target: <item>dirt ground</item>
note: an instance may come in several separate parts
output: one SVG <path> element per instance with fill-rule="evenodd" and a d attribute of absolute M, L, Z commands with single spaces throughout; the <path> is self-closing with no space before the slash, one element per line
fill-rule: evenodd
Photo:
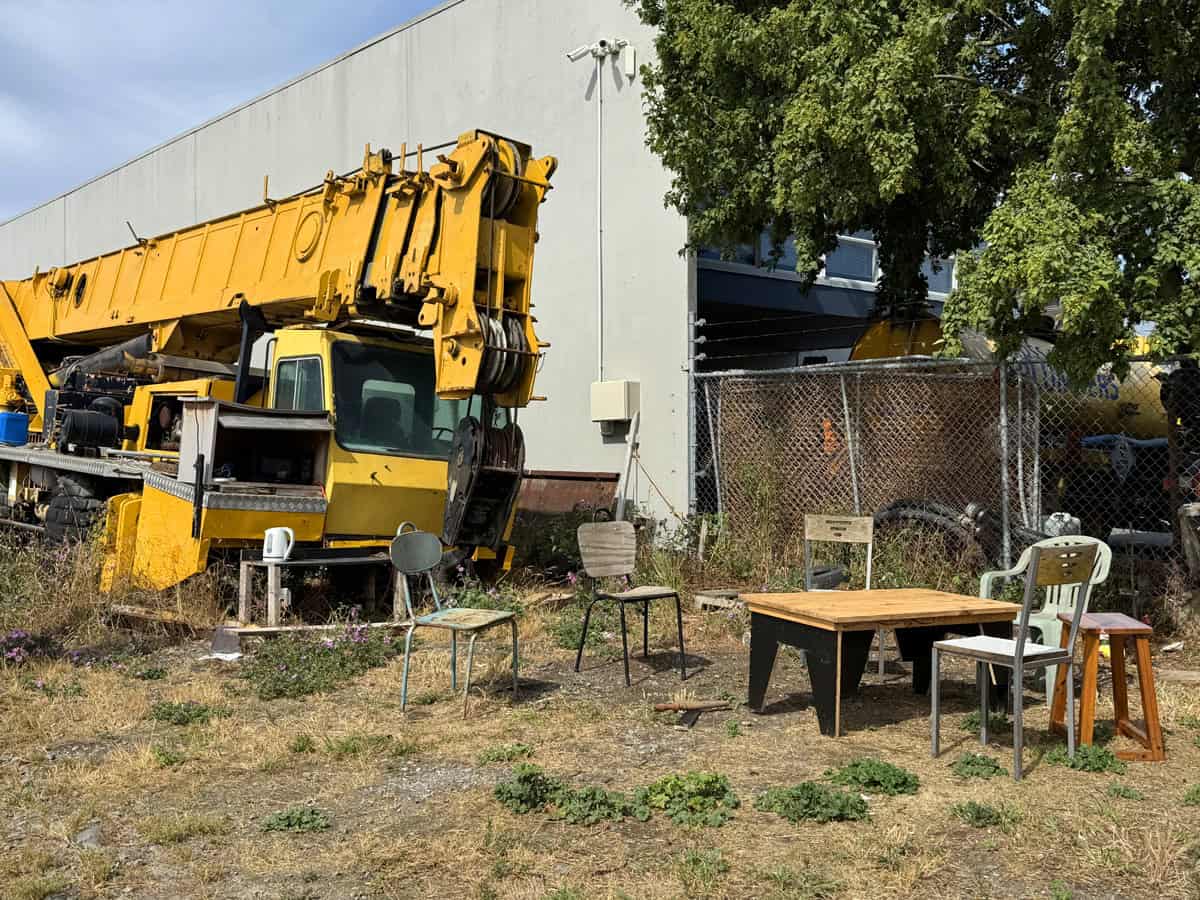
<path fill-rule="evenodd" d="M 652 703 L 676 697 L 745 699 L 747 658 L 740 627 L 723 615 L 692 613 L 686 620 L 689 678 L 681 686 L 666 621 L 656 622 L 651 657 L 633 661 L 634 687 L 624 688 L 619 655 L 588 653 L 581 674 L 536 620 L 524 619 L 520 697 L 507 690 L 505 648 L 500 641 L 477 650 L 476 668 L 484 677 L 464 721 L 461 697 L 449 694 L 448 654 L 430 639 L 415 653 L 408 714 L 399 712 L 399 660 L 325 695 L 263 702 L 246 691 L 239 663 L 205 659 L 206 644 L 187 642 L 159 649 L 142 662 L 167 670 L 158 681 L 60 663 L 0 671 L 0 897 L 273 898 L 422 898 L 927 897 L 1200 897 L 1200 808 L 1182 800 L 1200 777 L 1200 683 L 1159 680 L 1159 696 L 1169 753 L 1166 763 L 1130 763 L 1124 776 L 1073 771 L 1039 759 L 1056 740 L 1046 733 L 1046 707 L 1028 691 L 1026 779 L 961 780 L 948 767 L 962 751 L 981 749 L 961 723 L 974 703 L 966 669 L 952 669 L 946 690 L 943 756 L 929 758 L 929 698 L 915 695 L 899 666 L 882 679 L 868 672 L 860 695 L 846 702 L 844 738 L 821 737 L 809 700 L 807 675 L 795 654 L 781 653 L 762 716 L 742 708 L 704 714 L 692 729 L 679 728 L 677 715 L 653 713 Z M 726 775 L 743 803 L 730 822 L 719 828 L 678 827 L 663 816 L 586 826 L 507 811 L 491 795 L 512 764 L 478 764 L 480 752 L 519 741 L 533 748 L 529 761 L 572 783 L 631 791 L 671 772 L 710 771 Z M 914 796 L 872 796 L 866 821 L 795 825 L 752 806 L 760 790 L 821 779 L 826 770 L 867 755 L 917 772 L 922 783 Z M 191 700 L 228 708 L 229 715 L 180 727 L 150 720 L 147 712 L 159 700 Z M 324 810 L 332 827 L 313 833 L 263 832 L 267 816 L 302 803 Z M 969 800 L 1008 806 L 1005 827 L 973 828 L 951 814 L 952 805 Z M 1193 647 L 1155 659 L 1161 668 L 1200 668 Z M 1011 736 L 1003 733 L 986 752 L 1011 767 Z M 362 736 L 358 751 L 334 752 L 330 740 Z M 1141 800 L 1112 794 L 1114 783 L 1139 792 Z M 311 753 L 295 750 L 304 734 L 314 739 Z M 31 676 L 52 690 L 30 688 Z"/>

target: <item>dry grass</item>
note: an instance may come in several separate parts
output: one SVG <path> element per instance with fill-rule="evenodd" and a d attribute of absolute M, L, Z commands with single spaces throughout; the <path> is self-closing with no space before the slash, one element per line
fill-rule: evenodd
<path fill-rule="evenodd" d="M 673 605 L 653 604 L 650 661 L 635 652 L 633 689 L 624 688 L 619 657 L 588 650 L 581 673 L 573 673 L 574 654 L 554 643 L 555 610 L 533 606 L 521 617 L 522 695 L 515 703 L 508 692 L 508 649 L 501 634 L 480 640 L 469 718 L 450 688 L 445 635 L 422 634 L 410 675 L 409 696 L 429 699 L 400 714 L 398 659 L 336 691 L 299 699 L 260 701 L 238 675 L 240 665 L 200 660 L 202 645 L 161 646 L 145 662 L 167 669 L 162 680 L 138 680 L 119 670 L 51 662 L 0 671 L 0 801 L 8 815 L 0 852 L 0 897 L 41 898 L 53 895 L 212 898 L 244 896 L 558 898 L 1050 896 L 1054 884 L 1076 896 L 1195 897 L 1200 808 L 1182 804 L 1183 793 L 1200 779 L 1200 685 L 1160 681 L 1159 698 L 1170 754 L 1165 764 L 1132 764 L 1119 781 L 1145 799 L 1111 796 L 1112 776 L 1071 771 L 1039 761 L 1050 745 L 1044 705 L 1030 707 L 1026 781 L 958 779 L 949 768 L 961 752 L 979 750 L 975 737 L 958 726 L 974 704 L 967 670 L 951 670 L 942 758 L 928 758 L 928 698 L 914 696 L 904 678 L 867 676 L 861 694 L 845 703 L 846 735 L 837 741 L 820 735 L 808 699 L 808 677 L 790 653 L 781 653 L 763 716 L 742 709 L 704 714 L 693 730 L 678 730 L 675 715 L 653 713 L 654 701 L 745 697 L 746 657 L 740 616 L 686 614 L 690 678 L 677 680 Z M 743 804 L 721 829 L 683 829 L 661 817 L 585 827 L 505 811 L 490 795 L 509 765 L 479 761 L 484 752 L 520 744 L 530 748 L 527 760 L 572 783 L 628 791 L 673 772 L 712 771 L 727 775 Z M 758 792 L 813 779 L 858 757 L 875 757 L 916 772 L 921 788 L 913 795 L 871 797 L 868 821 L 794 825 L 752 806 Z M 192 701 L 232 710 L 229 716 L 180 727 L 151 719 L 149 710 L 162 701 Z M 262 832 L 266 818 L 288 808 L 312 806 L 329 814 L 327 832 Z M 950 812 L 967 800 L 1012 810 L 1011 827 L 971 828 Z M 58 617 L 65 639 L 104 639 L 98 616 Z M 663 580 L 703 577 L 692 566 L 663 556 L 642 561 Z M 60 682 L 78 678 L 82 692 L 60 696 L 29 690 L 29 676 Z M 91 822 L 101 825 L 101 847 L 80 848 L 74 837 Z M 986 752 L 1011 767 L 1011 746 L 1004 732 Z M 641 651 L 637 615 L 630 622 L 631 650 Z M 164 747 L 183 761 L 163 766 Z M 1111 703 L 1101 699 L 1100 718 L 1111 717 Z"/>

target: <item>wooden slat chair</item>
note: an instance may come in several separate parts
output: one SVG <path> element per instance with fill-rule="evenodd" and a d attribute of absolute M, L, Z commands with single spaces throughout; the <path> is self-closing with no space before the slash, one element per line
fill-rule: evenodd
<path fill-rule="evenodd" d="M 1029 626 L 1039 632 L 1041 645 L 1060 646 L 1063 629 L 1062 613 L 1071 618 L 1079 601 L 1080 585 L 1048 585 L 1044 592 L 1044 600 L 1040 608 L 1032 612 L 1029 618 Z M 1093 545 L 1097 546 L 1097 557 L 1090 581 L 1091 588 L 1106 582 L 1111 567 L 1112 551 L 1108 545 L 1092 537 L 1067 535 L 1056 538 L 1056 546 Z M 1027 548 L 1012 569 L 988 572 L 981 576 L 979 596 L 992 599 L 996 583 L 1002 579 L 1026 574 L 1030 562 L 1031 548 Z M 1046 668 L 1046 702 L 1049 707 L 1053 704 L 1057 667 Z M 1084 615 L 1088 612 L 1085 598 L 1083 609 Z"/>
<path fill-rule="evenodd" d="M 1066 686 L 1068 753 L 1073 758 L 1075 750 L 1074 686 L 1074 647 L 1091 584 L 1091 577 L 1099 550 L 1097 545 L 1051 538 L 1031 546 L 1024 598 L 1015 639 L 981 635 L 934 642 L 931 655 L 932 756 L 936 758 L 939 753 L 940 658 L 945 653 L 974 659 L 980 702 L 980 735 L 982 744 L 988 744 L 989 665 L 1000 665 L 1012 670 L 1011 684 L 1013 713 L 1014 779 L 1022 778 L 1023 724 L 1023 677 L 1026 671 L 1057 665 L 1067 666 Z M 1041 588 L 1078 584 L 1079 593 L 1067 640 L 1062 647 L 1030 642 L 1029 637 L 1031 609 Z"/>
<path fill-rule="evenodd" d="M 467 715 L 475 644 L 479 633 L 508 622 L 512 632 L 512 675 L 514 700 L 518 691 L 518 633 L 515 613 L 511 611 L 475 609 L 443 605 L 432 572 L 442 559 L 443 549 L 440 539 L 432 534 L 414 529 L 406 522 L 391 543 L 390 558 L 397 571 L 409 623 L 405 638 L 402 678 L 402 713 L 406 708 L 409 665 L 413 633 L 419 627 L 429 627 L 449 630 L 451 643 L 451 690 L 457 690 L 457 637 L 459 632 L 469 633 L 469 639 L 463 711 L 464 719 Z M 435 607 L 433 613 L 416 616 L 408 576 L 426 576 Z"/>
<path fill-rule="evenodd" d="M 582 524 L 578 529 L 577 538 L 584 569 L 591 580 L 592 596 L 585 610 L 583 625 L 574 671 L 579 672 L 593 605 L 600 601 L 616 601 L 620 614 L 625 682 L 627 687 L 631 685 L 625 607 L 631 603 L 641 605 L 643 618 L 643 657 L 648 657 L 648 618 L 650 601 L 674 598 L 676 607 L 680 657 L 681 681 L 686 679 L 685 656 L 681 603 L 677 592 L 670 587 L 650 586 L 631 587 L 624 591 L 613 593 L 598 590 L 599 579 L 606 577 L 624 577 L 633 575 L 636 559 L 636 536 L 632 523 L 625 521 Z"/>
<path fill-rule="evenodd" d="M 873 537 L 873 517 L 814 515 L 808 513 L 805 517 L 804 550 L 805 574 L 805 591 L 832 589 L 815 587 L 814 578 L 815 564 L 812 554 L 811 543 L 834 543 L 866 546 L 866 575 L 865 590 L 872 590 Z M 885 638 L 883 628 L 876 632 L 878 647 L 878 675 L 885 675 Z"/>

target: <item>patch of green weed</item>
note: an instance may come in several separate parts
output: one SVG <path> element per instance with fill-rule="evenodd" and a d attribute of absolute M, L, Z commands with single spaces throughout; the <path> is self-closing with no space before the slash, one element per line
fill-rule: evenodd
<path fill-rule="evenodd" d="M 1056 745 L 1043 757 L 1047 763 L 1085 772 L 1124 774 L 1127 768 L 1126 764 L 1114 755 L 1112 749 L 1092 744 L 1077 746 L 1074 757 L 1068 757 L 1066 745 Z"/>
<path fill-rule="evenodd" d="M 1194 806 L 1200 806 L 1200 783 L 1191 787 L 1185 794 L 1182 801 L 1185 805 Z"/>
<path fill-rule="evenodd" d="M 316 750 L 316 743 L 310 735 L 306 734 L 297 734 L 289 743 L 288 748 L 291 753 L 302 754 L 311 753 Z"/>
<path fill-rule="evenodd" d="M 511 744 L 493 746 L 479 753 L 477 760 L 478 765 L 484 765 L 501 762 L 511 762 L 515 760 L 532 756 L 534 751 L 532 746 L 520 742 Z"/>
<path fill-rule="evenodd" d="M 826 777 L 837 784 L 854 788 L 867 792 L 888 795 L 915 794 L 919 787 L 919 779 L 917 775 L 905 769 L 883 761 L 871 758 L 859 758 L 836 770 L 826 771 Z"/>
<path fill-rule="evenodd" d="M 137 824 L 137 830 L 148 842 L 155 844 L 175 844 L 184 842 L 193 837 L 219 835 L 228 831 L 229 826 L 226 820 L 217 817 L 194 814 L 164 814 L 147 817 Z"/>
<path fill-rule="evenodd" d="M 324 739 L 324 751 L 336 759 L 370 755 L 398 758 L 411 755 L 419 750 L 419 745 L 413 740 L 398 740 L 390 735 L 376 734 L 352 733 L 348 735 Z"/>
<path fill-rule="evenodd" d="M 726 735 L 731 738 L 738 738 L 741 734 L 741 728 L 739 722 L 736 720 L 730 720 L 726 725 Z"/>
<path fill-rule="evenodd" d="M 165 747 L 158 745 L 151 746 L 151 753 L 154 758 L 157 765 L 161 768 L 168 768 L 180 765 L 186 761 L 186 756 L 181 752 Z"/>
<path fill-rule="evenodd" d="M 1007 774 L 1007 770 L 994 758 L 980 754 L 966 752 L 961 754 L 950 767 L 952 773 L 960 778 L 969 779 L 973 778 L 988 779 L 1001 775 Z"/>
<path fill-rule="evenodd" d="M 1115 798 L 1137 801 L 1143 800 L 1144 796 L 1141 792 L 1133 788 L 1123 785 L 1115 781 L 1109 785 L 1107 792 L 1108 796 Z"/>
<path fill-rule="evenodd" d="M 1013 826 L 1021 821 L 1021 813 L 1014 807 L 1004 804 L 998 806 L 974 801 L 967 801 L 955 805 L 950 809 L 953 815 L 972 827 L 981 828 L 998 827 L 1005 831 L 1011 830 Z"/>
<path fill-rule="evenodd" d="M 171 701 L 160 701 L 152 706 L 149 717 L 153 720 L 179 726 L 195 724 L 206 724 L 213 718 L 224 717 L 230 715 L 230 711 L 226 707 L 212 706 L 194 701 L 175 702 Z"/>
<path fill-rule="evenodd" d="M 776 813 L 790 822 L 811 821 L 821 823 L 833 821 L 852 821 L 866 819 L 869 813 L 868 804 L 860 795 L 841 790 L 816 782 L 802 782 L 790 788 L 772 788 L 759 795 L 754 804 L 756 809 Z"/>
<path fill-rule="evenodd" d="M 280 831 L 294 833 L 308 833 L 326 830 L 331 827 L 330 819 L 324 811 L 312 806 L 295 806 L 271 815 L 264 820 L 261 830 L 265 832 Z"/>
<path fill-rule="evenodd" d="M 383 666 L 399 652 L 399 647 L 384 630 L 351 625 L 335 637 L 318 640 L 296 634 L 285 635 L 264 642 L 243 665 L 241 676 L 248 681 L 256 695 L 263 700 L 301 696 L 331 691 L 374 668 Z"/>
<path fill-rule="evenodd" d="M 990 713 L 988 719 L 989 734 L 1001 733 L 1011 729 L 1011 721 L 1003 713 Z M 977 734 L 980 732 L 981 716 L 979 710 L 973 710 L 964 717 L 961 723 L 962 730 Z"/>
<path fill-rule="evenodd" d="M 719 849 L 689 849 L 680 855 L 676 864 L 676 871 L 687 896 L 705 895 L 711 891 L 719 878 L 730 870 L 730 865 Z"/>
<path fill-rule="evenodd" d="M 806 869 L 800 872 L 786 866 L 781 866 L 762 872 L 762 880 L 773 887 L 771 893 L 767 896 L 776 900 L 832 900 L 841 892 L 841 885 L 820 872 Z"/>
<path fill-rule="evenodd" d="M 675 824 L 718 827 L 731 817 L 739 802 L 726 777 L 717 773 L 689 772 L 683 775 L 674 774 L 666 776 L 635 793 L 633 803 L 636 808 L 658 809 L 664 811 Z"/>

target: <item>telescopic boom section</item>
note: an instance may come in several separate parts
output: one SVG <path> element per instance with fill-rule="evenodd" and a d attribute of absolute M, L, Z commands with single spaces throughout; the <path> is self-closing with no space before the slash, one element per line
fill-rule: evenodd
<path fill-rule="evenodd" d="M 530 402 L 537 359 L 546 345 L 538 342 L 531 313 L 530 289 L 538 210 L 556 165 L 555 158 L 532 159 L 530 147 L 479 130 L 462 134 L 453 150 L 426 167 L 423 153 L 366 152 L 362 169 L 345 177 L 329 173 L 318 188 L 163 236 L 143 240 L 119 251 L 34 275 L 25 281 L 0 283 L 0 360 L 21 371 L 33 404 L 41 411 L 47 364 L 39 362 L 38 347 L 65 343 L 89 354 L 150 334 L 150 352 L 229 363 L 238 358 L 242 302 L 258 309 L 272 327 L 305 322 L 345 323 L 367 320 L 430 328 L 435 339 L 436 391 L 449 400 L 480 394 L 499 407 L 523 407 Z M 415 158 L 415 170 L 404 170 L 408 158 Z"/>

